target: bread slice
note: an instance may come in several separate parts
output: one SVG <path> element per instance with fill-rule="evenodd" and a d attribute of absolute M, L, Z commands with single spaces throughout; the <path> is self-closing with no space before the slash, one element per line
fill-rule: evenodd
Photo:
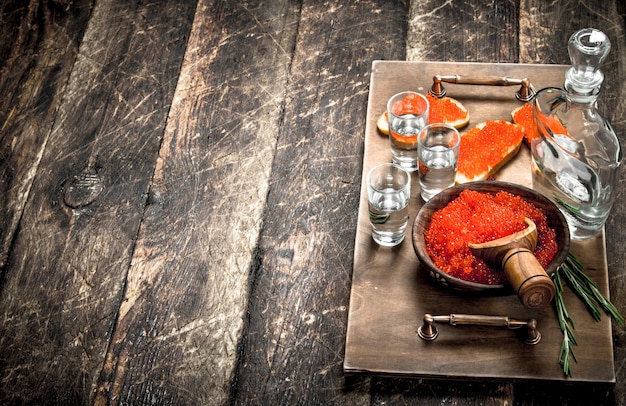
<path fill-rule="evenodd" d="M 429 123 L 438 123 L 443 122 L 449 124 L 458 129 L 466 127 L 470 120 L 470 115 L 468 110 L 458 100 L 448 97 L 438 98 L 429 94 L 426 95 L 430 105 L 429 118 Z M 385 135 L 389 135 L 388 116 L 387 110 L 381 114 L 377 120 L 377 127 L 380 132 Z"/>
<path fill-rule="evenodd" d="M 377 127 L 380 132 L 385 135 L 389 135 L 388 116 L 388 112 L 384 111 L 379 117 L 377 121 Z"/>
<path fill-rule="evenodd" d="M 522 126 L 503 120 L 489 120 L 475 126 L 461 136 L 459 156 L 457 171 L 455 182 L 459 184 L 474 181 L 485 180 L 489 178 L 518 153 L 524 136 Z"/>

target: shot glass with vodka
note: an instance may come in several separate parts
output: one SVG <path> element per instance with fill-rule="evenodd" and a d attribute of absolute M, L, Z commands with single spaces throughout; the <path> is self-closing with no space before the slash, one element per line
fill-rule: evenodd
<path fill-rule="evenodd" d="M 460 142 L 460 135 L 457 129 L 447 124 L 439 123 L 433 123 L 423 128 L 418 135 L 418 140 L 419 182 L 421 190 L 420 194 L 424 201 L 428 201 L 435 195 L 445 189 L 454 185 L 458 159 Z"/>
<path fill-rule="evenodd" d="M 417 161 L 417 136 L 420 130 L 428 124 L 429 111 L 430 107 L 427 98 L 422 94 L 410 91 L 407 91 L 396 94 L 389 99 L 387 106 L 389 130 L 389 137 L 393 163 L 397 164 L 410 172 L 417 170 L 418 166 Z"/>
<path fill-rule="evenodd" d="M 404 240 L 409 216 L 408 206 L 410 197 L 411 174 L 404 169 L 394 163 L 383 163 L 372 168 L 367 174 L 368 207 L 373 240 L 380 245 L 390 247 L 398 245 Z"/>

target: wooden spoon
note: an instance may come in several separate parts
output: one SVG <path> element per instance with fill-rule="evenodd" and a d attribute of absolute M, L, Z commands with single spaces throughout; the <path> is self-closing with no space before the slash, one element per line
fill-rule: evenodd
<path fill-rule="evenodd" d="M 509 283 L 525 306 L 532 308 L 542 307 L 550 303 L 555 293 L 555 288 L 551 279 L 533 254 L 537 241 L 537 231 L 535 223 L 530 218 L 524 218 L 528 228 L 505 237 L 479 244 L 469 243 L 469 247 L 474 254 L 492 266 L 503 270 Z"/>

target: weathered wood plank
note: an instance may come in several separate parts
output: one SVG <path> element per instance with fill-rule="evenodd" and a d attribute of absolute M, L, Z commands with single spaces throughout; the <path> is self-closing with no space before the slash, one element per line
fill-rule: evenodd
<path fill-rule="evenodd" d="M 570 64 L 567 50 L 567 42 L 570 36 L 580 28 L 591 27 L 600 29 L 608 35 L 612 44 L 612 50 L 602 68 L 605 78 L 598 102 L 599 108 L 605 118 L 609 119 L 622 143 L 622 147 L 626 149 L 626 102 L 624 96 L 626 92 L 626 28 L 624 24 L 626 17 L 626 4 L 622 1 L 603 0 L 591 3 L 575 0 L 542 3 L 526 0 L 521 0 L 520 5 L 520 61 L 531 63 L 553 63 Z M 623 248 L 624 232 L 626 225 L 626 173 L 622 168 L 620 186 L 614 206 L 606 226 L 607 259 L 609 267 L 610 291 L 612 300 L 622 314 L 626 314 L 626 280 L 624 276 L 623 267 L 626 260 L 626 252 Z M 626 404 L 626 372 L 623 361 L 626 356 L 626 332 L 622 329 L 614 327 L 614 354 L 617 384 L 614 388 L 592 387 L 583 392 L 564 390 L 562 399 L 570 399 L 579 403 L 585 398 L 599 404 Z M 524 402 L 548 401 L 543 386 L 529 388 L 520 386 L 520 393 L 525 393 Z"/>
<path fill-rule="evenodd" d="M 346 379 L 342 367 L 351 280 L 352 259 L 362 164 L 363 139 L 371 64 L 374 59 L 405 59 L 406 9 L 402 2 L 376 1 L 347 2 L 339 1 L 324 2 L 304 1 L 302 8 L 283 121 L 280 129 L 269 194 L 250 299 L 249 317 L 231 403 L 243 404 L 370 404 L 369 378 Z"/>
<path fill-rule="evenodd" d="M 91 11 L 93 0 L 78 1 L 67 8 L 53 1 L 4 1 L 0 7 L 0 276 L 5 265 L 11 243 L 18 225 L 42 151 L 52 127 L 56 111 L 59 105 Z"/>
<path fill-rule="evenodd" d="M 86 32 L 60 108 L 43 154 L 9 259 L 0 304 L 0 403 L 34 403 L 85 404 L 92 400 L 120 302 L 134 244 L 146 202 L 146 198 L 195 7 L 194 1 L 147 3 L 110 0 L 97 3 Z M 74 180 L 79 174 L 92 175 L 85 180 L 96 180 L 102 183 L 83 184 Z M 44 91 L 37 100 L 50 96 Z"/>
<path fill-rule="evenodd" d="M 455 1 L 443 2 L 436 0 L 410 2 L 409 30 L 407 34 L 407 60 L 416 61 L 491 62 L 518 62 L 518 0 L 500 0 L 487 2 Z"/>
<path fill-rule="evenodd" d="M 147 403 L 155 396 L 161 404 L 222 404 L 227 398 L 248 298 L 251 268 L 257 259 L 255 252 L 285 100 L 285 93 L 301 5 L 292 1 L 273 1 L 232 2 L 226 1 L 200 1 L 150 192 L 150 197 L 129 272 L 126 291 L 99 387 L 97 402 Z"/>

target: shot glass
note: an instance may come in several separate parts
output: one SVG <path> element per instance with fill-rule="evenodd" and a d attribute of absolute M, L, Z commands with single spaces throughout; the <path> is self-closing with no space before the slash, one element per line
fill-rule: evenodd
<path fill-rule="evenodd" d="M 367 179 L 368 201 L 369 214 L 373 240 L 380 245 L 390 247 L 400 244 L 404 240 L 409 214 L 408 204 L 410 199 L 411 174 L 404 169 L 392 163 L 384 163 L 374 167 L 368 172 Z"/>
<path fill-rule="evenodd" d="M 417 156 L 417 136 L 420 130 L 428 124 L 429 110 L 429 103 L 425 96 L 415 92 L 407 91 L 396 94 L 389 99 L 387 106 L 390 144 L 392 155 L 392 162 L 411 172 L 418 169 Z"/>
<path fill-rule="evenodd" d="M 434 123 L 423 128 L 418 135 L 419 182 L 421 190 L 420 194 L 424 201 L 430 200 L 434 195 L 447 188 L 454 185 L 458 159 L 460 142 L 460 135 L 457 129 L 447 124 L 439 123 Z"/>

